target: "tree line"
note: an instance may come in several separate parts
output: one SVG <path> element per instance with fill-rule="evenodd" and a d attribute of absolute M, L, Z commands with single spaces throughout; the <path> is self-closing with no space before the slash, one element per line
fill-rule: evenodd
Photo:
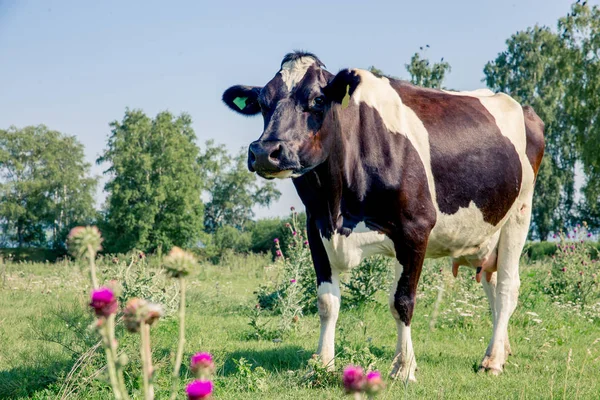
<path fill-rule="evenodd" d="M 165 111 L 152 118 L 140 110 L 127 109 L 122 119 L 110 123 L 111 129 L 106 148 L 96 163 L 108 165 L 104 173 L 108 179 L 104 189 L 109 196 L 99 212 L 93 205 L 99 178 L 90 176 L 91 165 L 85 162 L 83 146 L 76 138 L 50 129 L 43 125 L 20 128 L 12 126 L 0 133 L 0 247 L 37 247 L 64 248 L 65 237 L 71 226 L 93 222 L 101 227 L 105 238 L 104 249 L 111 252 L 125 252 L 132 249 L 151 251 L 174 246 L 207 248 L 217 255 L 230 248 L 242 251 L 267 251 L 281 224 L 278 219 L 254 221 L 253 206 L 269 206 L 281 196 L 272 182 L 261 180 L 246 170 L 246 149 L 233 154 L 211 140 L 198 147 L 190 116 L 184 113 L 178 116 Z M 531 234 L 531 238 L 546 239 L 551 233 L 585 220 L 592 229 L 600 228 L 600 127 L 597 123 L 600 108 L 600 9 L 579 2 L 573 3 L 568 14 L 557 21 L 556 27 L 534 26 L 511 35 L 506 42 L 506 49 L 484 66 L 485 82 L 490 89 L 507 93 L 523 104 L 532 105 L 546 125 L 546 150 L 536 186 Z M 441 88 L 451 67 L 447 61 L 430 62 L 420 49 L 404 66 L 411 82 L 426 87 Z M 578 166 L 583 172 L 583 186 L 578 200 L 574 177 Z M 372 66 L 372 73 L 383 75 L 382 71 Z"/>

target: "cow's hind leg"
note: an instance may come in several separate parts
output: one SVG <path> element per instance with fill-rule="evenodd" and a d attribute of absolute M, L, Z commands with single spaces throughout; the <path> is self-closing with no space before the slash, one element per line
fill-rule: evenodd
<path fill-rule="evenodd" d="M 495 374 L 501 373 L 507 356 L 510 351 L 510 346 L 508 342 L 508 326 L 509 320 L 517 305 L 520 285 L 519 268 L 519 261 L 529 228 L 531 217 L 531 200 L 520 203 L 502 229 L 498 246 L 497 284 L 495 289 L 494 308 L 495 312 L 491 313 L 495 320 L 492 337 L 484 358 L 480 368 Z"/>
<path fill-rule="evenodd" d="M 491 278 L 489 282 L 488 282 L 487 278 L 482 280 L 482 285 L 488 299 L 489 304 L 491 312 L 491 316 L 493 325 L 495 328 L 497 321 L 496 308 L 496 298 L 497 276 L 497 272 L 491 273 Z M 505 350 L 507 355 L 512 355 L 512 352 L 509 341 L 508 334 L 505 341 Z M 491 341 L 485 354 L 490 354 L 491 350 Z"/>

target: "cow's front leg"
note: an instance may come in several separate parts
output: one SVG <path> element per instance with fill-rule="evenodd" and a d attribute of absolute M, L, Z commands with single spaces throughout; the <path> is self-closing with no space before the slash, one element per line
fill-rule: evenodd
<path fill-rule="evenodd" d="M 335 344 L 335 333 L 336 325 L 339 313 L 340 303 L 340 288 L 337 273 L 332 273 L 331 282 L 322 282 L 318 284 L 317 295 L 318 309 L 321 326 L 318 349 L 317 351 L 320 356 L 323 363 L 330 370 L 334 370 Z"/>
<path fill-rule="evenodd" d="M 424 259 L 425 245 L 414 244 L 409 247 L 403 242 L 401 246 L 396 245 L 397 259 L 394 284 L 391 291 L 389 301 L 391 311 L 396 323 L 398 336 L 395 356 L 392 367 L 391 377 L 405 381 L 416 381 L 415 374 L 417 365 L 412 343 L 411 332 L 411 322 L 416 299 L 416 290 Z"/>
<path fill-rule="evenodd" d="M 307 231 L 309 243 L 317 280 L 317 303 L 321 326 L 319 342 L 317 352 L 325 366 L 330 370 L 334 370 L 335 344 L 335 332 L 339 311 L 341 298 L 340 294 L 339 279 L 336 271 L 332 271 L 328 257 L 322 241 L 320 233 L 314 219 L 309 216 L 307 223 Z"/>
<path fill-rule="evenodd" d="M 410 297 L 397 296 L 399 283 L 403 270 L 402 265 L 396 261 L 395 275 L 395 279 L 390 292 L 389 303 L 390 310 L 395 320 L 397 327 L 397 343 L 392 367 L 391 378 L 404 380 L 415 381 L 416 361 L 412 344 L 410 322 L 406 324 L 406 315 L 409 308 L 411 316 L 415 300 L 411 301 Z"/>

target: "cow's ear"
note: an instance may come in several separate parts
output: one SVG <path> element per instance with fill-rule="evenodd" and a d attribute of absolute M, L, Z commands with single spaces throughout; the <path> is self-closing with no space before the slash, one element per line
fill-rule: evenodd
<path fill-rule="evenodd" d="M 349 100 L 356 88 L 360 83 L 360 77 L 354 70 L 348 69 L 342 70 L 330 80 L 327 86 L 322 90 L 329 101 L 341 104 L 347 106 Z"/>
<path fill-rule="evenodd" d="M 224 92 L 222 98 L 223 101 L 228 107 L 237 112 L 246 115 L 254 115 L 259 113 L 261 109 L 257 99 L 262 88 L 258 87 L 245 86 L 241 85 L 237 85 L 231 87 Z"/>

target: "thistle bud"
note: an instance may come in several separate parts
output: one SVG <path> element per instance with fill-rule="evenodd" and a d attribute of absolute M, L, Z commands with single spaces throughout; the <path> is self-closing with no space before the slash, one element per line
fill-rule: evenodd
<path fill-rule="evenodd" d="M 178 247 L 173 247 L 169 253 L 164 259 L 164 266 L 166 270 L 171 276 L 176 278 L 180 277 L 187 276 L 196 265 L 196 260 L 194 256 L 190 253 L 185 251 Z"/>
<path fill-rule="evenodd" d="M 101 244 L 103 240 L 100 232 L 96 226 L 77 226 L 70 231 L 67 237 L 67 248 L 72 255 L 76 257 L 81 257 L 87 253 L 91 247 L 94 254 L 102 249 Z"/>

